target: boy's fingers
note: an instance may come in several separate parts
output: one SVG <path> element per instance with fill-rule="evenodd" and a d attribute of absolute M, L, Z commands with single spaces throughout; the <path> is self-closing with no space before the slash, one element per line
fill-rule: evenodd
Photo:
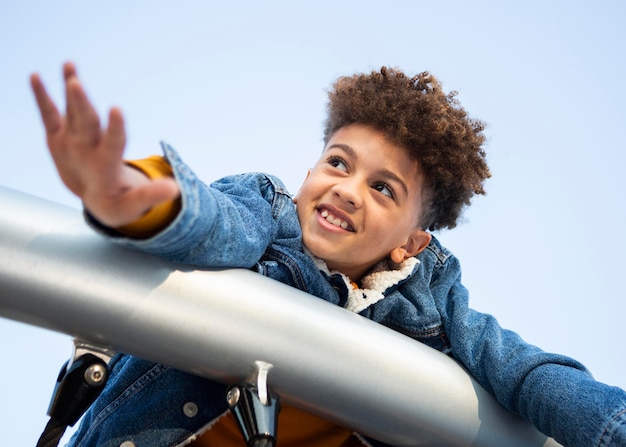
<path fill-rule="evenodd" d="M 99 121 L 97 113 L 91 104 L 79 80 L 74 64 L 70 62 L 66 62 L 63 66 L 63 75 L 66 86 L 67 116 L 70 128 L 76 129 L 86 125 L 91 126 L 95 117 L 99 127 Z"/>
<path fill-rule="evenodd" d="M 70 92 L 70 81 L 73 79 L 77 79 L 77 74 L 74 65 L 68 62 L 63 65 L 63 76 L 65 85 L 66 107 L 66 120 L 68 127 L 73 128 L 75 125 L 73 121 L 76 114 L 74 108 L 74 104 L 70 100 L 71 93 Z"/>
<path fill-rule="evenodd" d="M 72 62 L 65 62 L 63 66 L 63 76 L 65 81 L 69 81 L 68 80 L 73 77 L 77 77 L 77 72 L 75 66 Z"/>
<path fill-rule="evenodd" d="M 41 80 L 37 74 L 33 74 L 30 79 L 32 88 L 41 117 L 47 134 L 55 134 L 61 127 L 62 123 L 62 119 L 56 106 L 48 94 Z"/>
<path fill-rule="evenodd" d="M 99 215 L 96 209 L 88 207 L 94 215 L 107 225 L 113 227 L 117 227 L 129 224 L 135 221 L 152 208 L 162 203 L 175 199 L 179 196 L 178 187 L 174 179 L 160 179 L 153 180 L 145 184 L 128 189 L 122 195 L 118 196 L 114 203 L 108 203 L 105 207 L 105 215 L 110 216 L 107 218 L 101 214 Z"/>
<path fill-rule="evenodd" d="M 104 133 L 102 142 L 104 147 L 107 152 L 111 152 L 117 154 L 121 157 L 126 143 L 126 136 L 123 116 L 121 110 L 117 108 L 111 108 L 109 115 L 108 126 L 105 133 Z"/>
<path fill-rule="evenodd" d="M 164 202 L 171 201 L 177 199 L 180 193 L 178 186 L 175 180 L 171 178 L 160 178 L 162 179 L 153 180 L 148 184 L 141 187 L 134 191 L 134 202 L 141 206 L 139 212 L 143 213 L 147 210 Z"/>
<path fill-rule="evenodd" d="M 67 121 L 69 130 L 86 143 L 91 146 L 97 145 L 101 133 L 99 117 L 96 111 L 89 101 L 80 83 L 76 77 L 72 77 L 68 79 L 66 86 L 67 108 Z"/>

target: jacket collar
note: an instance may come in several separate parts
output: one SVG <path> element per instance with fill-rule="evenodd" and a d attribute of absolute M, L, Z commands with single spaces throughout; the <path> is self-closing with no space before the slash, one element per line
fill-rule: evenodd
<path fill-rule="evenodd" d="M 348 291 L 347 301 L 344 307 L 353 312 L 358 313 L 377 302 L 385 298 L 387 292 L 390 288 L 395 287 L 410 276 L 420 262 L 415 256 L 407 259 L 400 264 L 396 264 L 388 258 L 382 260 L 372 267 L 369 272 L 362 278 L 360 287 L 351 281 L 349 277 L 342 273 L 337 271 L 331 271 L 324 260 L 316 257 L 305 248 L 305 253 L 311 257 L 319 270 L 329 276 L 337 276 L 341 277 Z"/>

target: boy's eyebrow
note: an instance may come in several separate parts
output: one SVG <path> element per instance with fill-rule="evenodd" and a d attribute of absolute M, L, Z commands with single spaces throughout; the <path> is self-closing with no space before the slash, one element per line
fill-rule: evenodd
<path fill-rule="evenodd" d="M 399 184 L 403 190 L 406 195 L 408 195 L 408 188 L 403 180 L 396 174 L 392 171 L 385 169 L 381 169 L 376 172 L 381 176 L 386 178 Z M 359 159 L 357 153 L 351 146 L 344 144 L 338 143 L 330 146 L 325 150 L 328 150 L 333 148 L 337 148 L 347 153 L 351 157 L 355 159 Z"/>

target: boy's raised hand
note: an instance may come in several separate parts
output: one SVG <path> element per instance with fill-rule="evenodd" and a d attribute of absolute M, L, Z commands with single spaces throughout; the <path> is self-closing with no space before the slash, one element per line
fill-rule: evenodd
<path fill-rule="evenodd" d="M 63 68 L 66 94 L 66 114 L 62 115 L 48 94 L 38 74 L 31 75 L 31 84 L 46 132 L 47 143 L 54 162 L 64 184 L 75 194 L 82 199 L 84 206 L 102 223 L 111 227 L 118 227 L 134 222 L 152 207 L 162 202 L 175 199 L 179 194 L 179 189 L 174 179 L 151 180 L 139 171 L 124 164 L 123 155 L 126 139 L 123 116 L 118 108 L 111 108 L 107 129 L 101 129 L 99 116 L 90 102 L 78 79 L 75 67 L 70 63 L 66 63 Z"/>

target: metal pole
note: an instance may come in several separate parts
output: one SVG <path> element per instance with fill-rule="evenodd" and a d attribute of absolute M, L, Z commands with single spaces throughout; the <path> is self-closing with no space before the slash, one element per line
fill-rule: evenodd
<path fill-rule="evenodd" d="M 225 383 L 234 383 L 248 377 L 256 360 L 273 364 L 268 383 L 287 402 L 393 445 L 520 446 L 559 445 L 501 407 L 453 360 L 394 331 L 299 291 L 246 270 L 196 270 L 123 248 L 105 241 L 86 227 L 79 211 L 0 186 L 0 316 L 66 334 Z"/>

